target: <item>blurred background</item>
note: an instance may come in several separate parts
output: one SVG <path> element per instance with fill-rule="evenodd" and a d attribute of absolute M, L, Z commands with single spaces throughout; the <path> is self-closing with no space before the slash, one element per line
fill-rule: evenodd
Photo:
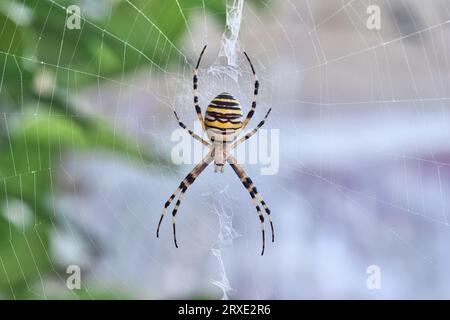
<path fill-rule="evenodd" d="M 226 19 L 239 9 L 240 0 L 7 0 L 0 3 L 0 299 L 204 298 L 271 299 L 381 299 L 450 298 L 450 95 L 450 1 L 376 0 L 246 0 L 238 20 Z M 259 222 L 249 196 L 229 166 L 223 175 L 216 175 L 209 166 L 188 190 L 177 217 L 178 249 L 173 246 L 170 218 L 163 222 L 159 240 L 154 234 L 164 203 L 193 165 L 176 165 L 171 162 L 172 133 L 178 126 L 171 111 L 175 110 L 191 129 L 196 118 L 191 91 L 193 66 L 204 43 L 208 45 L 199 73 L 200 103 L 204 109 L 213 97 L 226 89 L 239 98 L 245 112 L 251 105 L 253 85 L 250 70 L 240 51 L 247 50 L 253 61 L 261 83 L 257 111 L 248 128 L 254 128 L 270 106 L 273 110 L 265 128 L 280 129 L 279 156 L 280 169 L 276 175 L 260 175 L 260 164 L 245 165 L 248 172 L 271 209 L 275 225 L 276 243 L 267 243 L 265 255 L 261 258 Z M 381 28 L 373 31 L 366 27 L 369 5 L 380 7 Z M 67 20 L 74 17 L 65 10 L 70 5 L 78 5 L 82 17 L 79 29 L 66 27 Z M 380 267 L 380 289 L 367 287 L 369 265 Z M 67 285 L 73 264 L 81 269 L 81 288 L 74 289 Z M 224 43 L 238 34 L 236 56 L 224 52 Z"/>

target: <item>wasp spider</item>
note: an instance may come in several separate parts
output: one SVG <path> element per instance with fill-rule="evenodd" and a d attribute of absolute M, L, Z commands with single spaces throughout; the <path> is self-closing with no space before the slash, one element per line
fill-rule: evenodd
<path fill-rule="evenodd" d="M 180 126 L 187 131 L 196 140 L 209 147 L 209 151 L 205 158 L 199 163 L 194 168 L 184 179 L 176 190 L 166 202 L 157 227 L 157 237 L 159 237 L 159 229 L 167 209 L 178 194 L 179 196 L 172 213 L 172 219 L 174 242 L 177 249 L 178 247 L 176 236 L 175 218 L 182 199 L 187 189 L 210 163 L 214 161 L 215 172 L 223 172 L 225 163 L 228 162 L 239 178 L 250 195 L 260 220 L 262 235 L 262 250 L 261 255 L 263 255 L 265 247 L 264 216 L 261 211 L 260 205 L 263 207 L 268 216 L 270 222 L 272 238 L 272 243 L 274 240 L 274 230 L 269 208 L 260 195 L 252 181 L 246 173 L 243 168 L 230 153 L 230 150 L 234 148 L 254 135 L 264 124 L 271 110 L 269 109 L 262 121 L 250 132 L 238 139 L 237 138 L 246 127 L 254 114 L 256 107 L 256 99 L 259 87 L 259 83 L 254 68 L 250 59 L 244 51 L 244 54 L 250 65 L 254 78 L 254 94 L 251 108 L 246 117 L 243 121 L 241 120 L 243 113 L 238 101 L 233 96 L 228 93 L 221 93 L 213 99 L 207 108 L 204 120 L 199 104 L 198 91 L 197 87 L 198 81 L 198 68 L 206 46 L 204 46 L 194 70 L 193 83 L 194 104 L 197 115 L 203 128 L 211 142 L 206 141 L 186 127 L 184 123 L 180 121 L 178 115 L 174 112 L 176 118 Z"/>

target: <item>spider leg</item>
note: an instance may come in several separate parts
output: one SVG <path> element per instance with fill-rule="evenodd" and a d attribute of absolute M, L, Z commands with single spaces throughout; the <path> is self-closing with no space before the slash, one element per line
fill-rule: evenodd
<path fill-rule="evenodd" d="M 178 248 L 176 236 L 176 232 L 175 219 L 178 209 L 186 191 L 189 186 L 194 183 L 195 180 L 209 164 L 212 160 L 212 158 L 209 154 L 205 159 L 200 162 L 185 178 L 180 185 L 182 185 L 180 194 L 174 208 L 172 212 L 172 220 L 173 228 L 174 244 Z"/>
<path fill-rule="evenodd" d="M 171 195 L 166 203 L 165 202 L 164 208 L 159 221 L 157 229 L 157 237 L 159 237 L 159 231 L 161 223 L 166 213 L 169 206 L 178 193 L 180 194 L 173 210 L 172 214 L 173 218 L 172 220 L 173 226 L 173 230 L 175 246 L 178 247 L 176 239 L 175 218 L 178 209 L 182 199 L 187 189 L 195 180 L 198 176 L 209 164 L 212 160 L 211 151 L 202 161 L 198 163 L 188 175 L 184 178 L 175 192 Z"/>
<path fill-rule="evenodd" d="M 236 167 L 235 171 L 238 175 L 244 185 L 244 186 L 248 185 L 247 189 L 250 191 L 254 192 L 254 193 L 256 197 L 264 208 L 269 218 L 269 221 L 271 226 L 272 238 L 272 242 L 274 242 L 274 230 L 271 212 L 267 205 L 260 194 L 259 193 L 256 187 L 241 165 L 237 163 L 237 161 L 233 156 L 229 156 L 227 161 L 231 164 L 232 164 Z M 237 173 L 236 171 L 237 169 L 238 171 Z M 245 180 L 245 185 L 244 183 Z"/>
<path fill-rule="evenodd" d="M 274 231 L 273 224 L 269 209 L 265 202 L 262 199 L 252 181 L 245 172 L 243 168 L 239 165 L 234 157 L 230 156 L 227 161 L 228 161 L 230 165 L 233 169 L 240 179 L 242 183 L 249 193 L 252 199 L 252 200 L 256 207 L 261 223 L 262 233 L 263 247 L 261 255 L 263 255 L 264 251 L 264 241 L 265 243 L 264 234 L 264 229 L 263 225 L 264 221 L 264 218 L 256 201 L 259 200 L 263 206 L 265 210 L 268 215 L 270 223 L 272 235 L 272 242 L 274 242 Z"/>
<path fill-rule="evenodd" d="M 251 119 L 255 111 L 256 107 L 256 99 L 258 94 L 259 86 L 259 82 L 253 65 L 249 57 L 245 51 L 244 54 L 248 61 L 252 70 L 252 71 L 254 78 L 254 94 L 251 109 L 248 113 L 242 125 L 242 129 L 246 129 L 245 128 Z"/>
<path fill-rule="evenodd" d="M 173 200 L 176 196 L 181 190 L 179 186 L 175 191 L 169 198 L 166 202 L 163 209 L 158 225 L 157 230 L 157 238 L 159 238 L 159 230 L 164 217 L 167 212 L 167 209 L 170 205 Z"/>
<path fill-rule="evenodd" d="M 184 123 L 180 121 L 180 120 L 176 112 L 174 110 L 174 114 L 180 126 L 184 129 L 196 140 L 202 143 L 203 145 L 207 146 L 211 145 L 209 143 L 193 132 L 192 130 L 188 129 Z"/>
<path fill-rule="evenodd" d="M 262 239 L 262 250 L 261 255 L 263 255 L 265 250 L 265 238 L 264 221 L 264 217 L 261 212 L 259 205 L 257 203 L 254 192 L 249 192 L 252 199 L 252 201 L 256 208 L 260 221 L 261 225 Z"/>
<path fill-rule="evenodd" d="M 198 70 L 200 63 L 202 57 L 207 46 L 205 45 L 202 50 L 194 70 L 193 83 L 193 87 L 194 103 L 196 112 L 199 120 L 200 120 L 203 130 L 206 131 L 205 124 L 199 104 L 198 89 Z"/>
<path fill-rule="evenodd" d="M 251 131 L 251 132 L 246 134 L 245 136 L 234 142 L 231 146 L 231 148 L 235 148 L 236 147 L 243 142 L 247 140 L 255 134 L 264 124 L 271 111 L 271 108 L 270 108 L 263 119 L 257 126 L 256 128 Z"/>

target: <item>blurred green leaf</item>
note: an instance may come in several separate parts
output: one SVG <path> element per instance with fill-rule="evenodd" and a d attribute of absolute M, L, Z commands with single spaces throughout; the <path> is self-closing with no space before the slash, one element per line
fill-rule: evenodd
<path fill-rule="evenodd" d="M 54 169 L 63 155 L 64 151 L 85 150 L 98 150 L 102 149 L 124 154 L 134 159 L 151 161 L 152 157 L 140 150 L 139 145 L 125 134 L 116 132 L 109 124 L 100 120 L 91 121 L 83 125 L 71 118 L 56 114 L 51 114 L 48 109 L 41 106 L 40 111 L 34 115 L 28 114 L 9 117 L 9 123 L 15 123 L 16 128 L 11 128 L 8 140 L 0 149 L 5 151 L 0 153 L 0 177 L 10 177 L 22 174 L 49 169 Z"/>
<path fill-rule="evenodd" d="M 20 287 L 25 284 L 27 289 L 31 289 L 35 282 L 45 276 L 47 269 L 50 264 L 49 258 L 47 254 L 48 250 L 48 239 L 47 232 L 48 228 L 46 224 L 38 223 L 34 226 L 34 221 L 24 228 L 20 227 L 8 222 L 2 214 L 0 217 L 0 288 L 7 288 L 15 293 L 16 286 Z"/>
<path fill-rule="evenodd" d="M 23 68 L 21 56 L 23 52 L 23 29 L 2 13 L 0 11 L 0 73 L 1 77 L 0 92 L 0 100 L 12 105 L 18 103 L 22 94 L 22 90 L 25 82 L 30 80 L 30 75 L 26 72 L 22 72 Z M 1 109 L 5 110 L 7 106 L 3 105 Z"/>

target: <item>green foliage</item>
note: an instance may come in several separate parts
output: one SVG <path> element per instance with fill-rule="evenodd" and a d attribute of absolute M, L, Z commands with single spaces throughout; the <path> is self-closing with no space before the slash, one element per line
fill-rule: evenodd
<path fill-rule="evenodd" d="M 32 223 L 30 227 L 17 227 L 12 224 L 8 224 L 4 217 L 0 217 L 0 256 L 1 260 L 0 275 L 0 288 L 4 289 L 8 288 L 12 291 L 7 293 L 12 296 L 19 294 L 22 289 L 30 290 L 40 273 L 45 272 L 50 266 L 50 260 L 48 256 L 48 234 L 49 226 L 45 223 L 38 223 L 35 227 Z"/>
<path fill-rule="evenodd" d="M 140 161 L 151 162 L 156 158 L 150 151 L 140 149 L 137 143 L 122 133 L 116 133 L 107 122 L 81 114 L 73 104 L 73 92 L 83 86 L 95 83 L 105 77 L 111 78 L 136 70 L 143 65 L 150 66 L 154 71 L 165 70 L 170 63 L 184 59 L 176 47 L 194 13 L 203 13 L 203 7 L 222 24 L 225 20 L 225 0 L 145 0 L 119 1 L 33 0 L 2 0 L 0 4 L 0 276 L 0 297 L 17 298 L 39 298 L 33 292 L 35 286 L 39 286 L 40 280 L 56 274 L 49 255 L 50 231 L 58 221 L 55 210 L 51 203 L 52 190 L 55 186 L 55 171 L 61 166 L 65 152 L 102 149 L 122 154 Z M 77 3 L 84 9 L 81 30 L 70 30 L 65 27 L 67 18 L 66 7 Z M 8 217 L 28 211 L 31 221 L 14 224 Z M 109 294 L 82 292 L 69 295 L 76 298 L 109 297 Z M 88 3 L 95 6 L 89 9 L 82 6 Z M 45 88 L 45 76 L 49 77 Z"/>

